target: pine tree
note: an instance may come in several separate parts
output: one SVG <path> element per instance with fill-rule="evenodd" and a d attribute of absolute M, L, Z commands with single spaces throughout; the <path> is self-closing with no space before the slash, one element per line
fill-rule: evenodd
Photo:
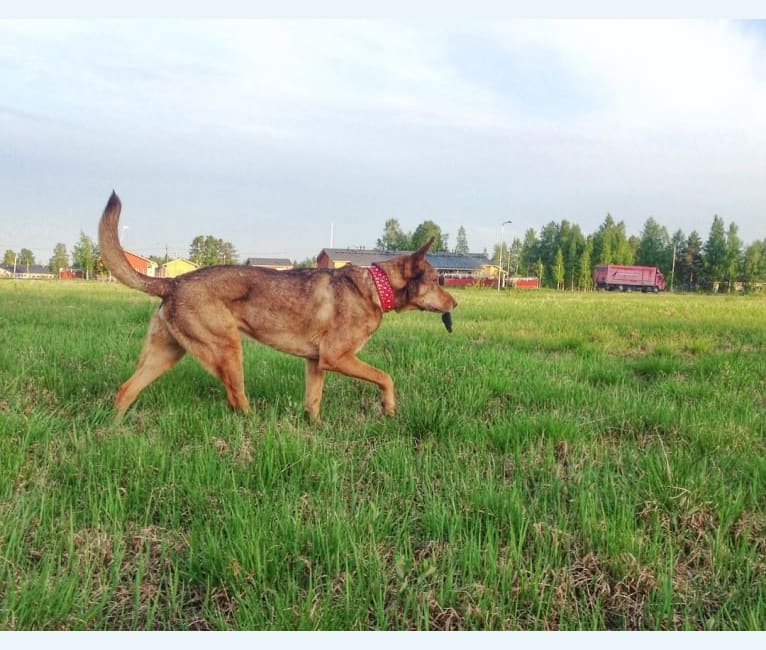
<path fill-rule="evenodd" d="M 464 255 L 469 253 L 469 247 L 465 229 L 462 225 L 458 229 L 454 253 Z"/>
<path fill-rule="evenodd" d="M 693 291 L 699 288 L 703 280 L 704 268 L 702 254 L 703 243 L 700 236 L 696 231 L 692 231 L 686 241 L 680 252 L 678 263 L 679 265 L 679 276 L 685 289 Z"/>
<path fill-rule="evenodd" d="M 670 242 L 670 238 L 666 228 L 658 224 L 654 218 L 650 217 L 645 223 L 638 246 L 636 250 L 635 258 L 636 264 L 640 265 L 660 267 L 666 275 L 670 269 L 666 268 L 666 255 L 668 246 Z"/>
<path fill-rule="evenodd" d="M 703 250 L 704 273 L 705 277 L 704 281 L 706 287 L 716 290 L 721 282 L 725 279 L 728 269 L 728 260 L 729 256 L 727 244 L 725 227 L 723 219 L 717 215 L 715 215 L 708 238 L 704 245 Z"/>
<path fill-rule="evenodd" d="M 727 252 L 726 261 L 726 278 L 728 283 L 728 287 L 730 292 L 734 290 L 739 279 L 740 271 L 742 263 L 742 258 L 741 241 L 738 235 L 738 228 L 735 223 L 731 223 L 728 229 L 726 239 L 726 248 Z"/>
<path fill-rule="evenodd" d="M 529 276 L 535 275 L 535 262 L 539 257 L 539 243 L 535 230 L 531 228 L 526 231 L 522 246 L 521 255 L 519 263 L 519 271 L 520 275 Z"/>

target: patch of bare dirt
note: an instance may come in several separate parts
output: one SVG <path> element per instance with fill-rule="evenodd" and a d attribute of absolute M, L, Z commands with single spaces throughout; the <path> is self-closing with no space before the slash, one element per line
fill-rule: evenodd
<path fill-rule="evenodd" d="M 128 629 L 187 629 L 206 630 L 214 626 L 201 615 L 204 603 L 203 587 L 189 589 L 183 593 L 175 593 L 175 586 L 171 583 L 174 567 L 174 557 L 186 551 L 189 542 L 182 533 L 155 526 L 132 529 L 119 538 L 98 527 L 80 530 L 74 534 L 73 559 L 90 581 L 92 598 L 105 600 L 104 609 L 108 628 L 113 630 Z M 237 603 L 225 588 L 214 587 L 209 597 L 210 603 L 220 616 L 228 619 L 234 612 Z M 154 612 L 161 612 L 161 620 L 154 620 Z"/>
<path fill-rule="evenodd" d="M 548 586 L 552 589 L 553 616 L 549 619 L 549 629 L 556 629 L 556 619 L 565 613 L 575 617 L 582 617 L 588 612 L 599 609 L 603 612 L 607 629 L 619 629 L 638 630 L 645 629 L 645 611 L 648 600 L 657 586 L 657 579 L 650 568 L 639 564 L 632 555 L 626 554 L 616 560 L 612 559 L 606 560 L 592 553 L 575 558 L 568 568 L 555 572 Z"/>

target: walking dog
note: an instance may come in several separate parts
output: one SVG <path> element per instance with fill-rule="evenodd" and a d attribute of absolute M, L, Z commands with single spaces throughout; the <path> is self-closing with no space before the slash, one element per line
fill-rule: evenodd
<path fill-rule="evenodd" d="M 350 265 L 337 269 L 308 269 L 280 271 L 237 265 L 210 266 L 173 278 L 150 277 L 137 271 L 129 264 L 117 236 L 122 203 L 113 191 L 99 223 L 99 243 L 102 260 L 113 276 L 127 286 L 163 299 L 151 321 L 135 372 L 118 390 L 114 403 L 120 419 L 142 390 L 180 360 L 187 351 L 224 384 L 229 405 L 247 413 L 251 409 L 245 392 L 241 340 L 243 334 L 270 347 L 305 359 L 305 411 L 310 420 L 318 420 L 326 370 L 375 383 L 381 390 L 383 411 L 390 416 L 395 414 L 394 385 L 390 375 L 356 358 L 358 352 L 381 323 L 384 312 L 418 309 L 442 313 L 446 324 L 457 301 L 439 286 L 437 272 L 424 258 L 432 240 L 413 253 L 385 260 L 368 269 Z"/>

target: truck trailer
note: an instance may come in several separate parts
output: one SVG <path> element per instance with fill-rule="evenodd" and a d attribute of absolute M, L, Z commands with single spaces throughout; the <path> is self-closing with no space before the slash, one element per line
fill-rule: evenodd
<path fill-rule="evenodd" d="M 596 265 L 594 271 L 593 280 L 597 289 L 628 291 L 639 290 L 643 292 L 652 292 L 656 293 L 665 289 L 665 282 L 663 274 L 657 267 L 637 266 L 632 266 L 609 264 Z"/>

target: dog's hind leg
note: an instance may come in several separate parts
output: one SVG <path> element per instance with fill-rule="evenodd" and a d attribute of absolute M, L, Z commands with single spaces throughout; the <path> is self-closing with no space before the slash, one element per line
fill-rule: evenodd
<path fill-rule="evenodd" d="M 142 390 L 175 364 L 184 356 L 184 350 L 178 343 L 168 330 L 159 313 L 156 313 L 152 318 L 135 372 L 118 390 L 115 400 L 115 407 L 117 411 L 117 419 L 120 419 Z"/>
<path fill-rule="evenodd" d="M 191 338 L 181 333 L 175 325 L 173 331 L 177 340 L 184 346 L 186 350 L 200 362 L 205 369 L 219 379 L 223 384 L 226 391 L 227 401 L 232 408 L 240 408 L 243 412 L 248 413 L 250 408 L 245 390 L 243 366 L 243 352 L 239 333 L 236 327 L 219 327 L 215 329 L 207 329 L 205 335 L 201 337 L 198 329 L 195 337 Z"/>
<path fill-rule="evenodd" d="M 325 377 L 325 371 L 319 368 L 319 362 L 315 359 L 306 358 L 305 389 L 304 409 L 307 416 L 311 421 L 319 422 L 319 409 L 322 397 Z"/>
<path fill-rule="evenodd" d="M 360 360 L 352 352 L 336 358 L 320 358 L 320 368 L 331 370 L 352 377 L 368 381 L 376 384 L 380 387 L 382 394 L 382 404 L 385 415 L 393 416 L 395 412 L 394 382 L 388 374 Z"/>

